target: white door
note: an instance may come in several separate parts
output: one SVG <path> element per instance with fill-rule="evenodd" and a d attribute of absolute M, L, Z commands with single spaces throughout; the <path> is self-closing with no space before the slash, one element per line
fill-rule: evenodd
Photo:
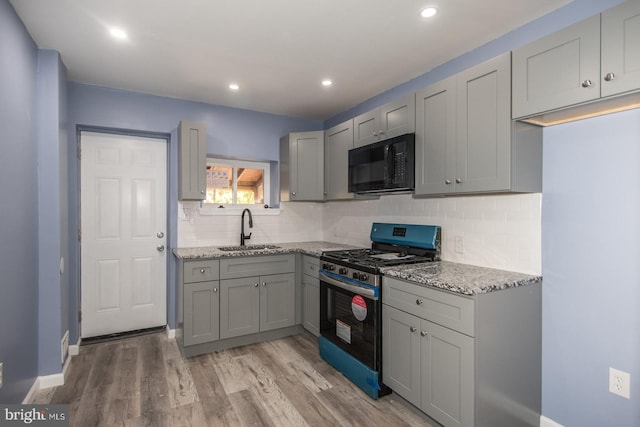
<path fill-rule="evenodd" d="M 160 139 L 87 132 L 81 133 L 81 307 L 82 311 L 81 334 L 83 338 L 166 325 L 166 195 L 167 141 Z"/>

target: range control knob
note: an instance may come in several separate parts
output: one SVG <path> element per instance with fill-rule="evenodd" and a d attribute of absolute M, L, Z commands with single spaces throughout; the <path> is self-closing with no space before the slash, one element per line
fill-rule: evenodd
<path fill-rule="evenodd" d="M 324 264 L 323 265 L 323 269 L 327 270 L 328 271 L 334 271 L 335 269 L 335 265 L 326 263 Z"/>
<path fill-rule="evenodd" d="M 360 273 L 359 276 L 359 280 L 364 282 L 368 280 L 368 275 L 364 273 Z"/>
<path fill-rule="evenodd" d="M 346 275 L 348 273 L 348 269 L 344 267 L 340 267 L 342 268 L 339 268 L 338 273 L 342 275 Z"/>

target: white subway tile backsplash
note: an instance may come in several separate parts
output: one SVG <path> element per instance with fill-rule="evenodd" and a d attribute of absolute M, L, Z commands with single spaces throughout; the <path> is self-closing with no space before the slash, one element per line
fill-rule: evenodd
<path fill-rule="evenodd" d="M 282 203 L 280 215 L 254 216 L 251 244 L 323 240 L 361 246 L 370 246 L 369 232 L 372 222 L 388 222 L 441 225 L 443 232 L 442 256 L 445 260 L 540 275 L 541 269 L 541 194 L 506 195 L 416 199 L 409 195 L 386 195 L 377 200 L 367 200 L 320 203 L 304 203 L 296 202 Z M 234 245 L 239 243 L 240 225 L 240 216 L 199 215 L 197 202 L 179 202 L 178 233 L 178 247 Z M 455 253 L 454 236 L 462 236 L 464 253 Z"/>

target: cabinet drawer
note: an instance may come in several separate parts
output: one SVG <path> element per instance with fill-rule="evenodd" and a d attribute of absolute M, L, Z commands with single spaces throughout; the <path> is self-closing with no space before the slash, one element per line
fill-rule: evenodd
<path fill-rule="evenodd" d="M 219 278 L 219 260 L 200 260 L 198 261 L 185 261 L 183 269 L 184 279 L 183 277 L 184 283 L 190 283 L 207 281 L 218 280 Z"/>
<path fill-rule="evenodd" d="M 242 257 L 222 259 L 220 262 L 220 278 L 225 279 L 246 277 L 295 272 L 295 255 L 270 255 L 268 256 Z"/>
<path fill-rule="evenodd" d="M 302 260 L 303 264 L 303 273 L 307 275 L 312 276 L 317 278 L 319 269 L 319 258 L 304 255 Z"/>
<path fill-rule="evenodd" d="M 384 277 L 382 284 L 382 299 L 383 303 L 419 317 L 463 333 L 470 336 L 474 336 L 474 300 L 468 297 L 454 295 L 446 292 L 424 287 L 393 278 Z"/>

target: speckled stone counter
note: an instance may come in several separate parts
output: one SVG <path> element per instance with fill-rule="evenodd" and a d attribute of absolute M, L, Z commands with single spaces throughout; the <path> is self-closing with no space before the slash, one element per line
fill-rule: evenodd
<path fill-rule="evenodd" d="M 305 254 L 319 257 L 323 251 L 349 249 L 355 248 L 355 246 L 334 243 L 321 241 L 281 243 L 268 244 L 277 248 L 246 250 L 223 251 L 218 247 L 201 247 L 179 248 L 172 249 L 174 254 L 178 259 L 210 259 L 260 255 L 267 255 L 299 252 Z M 246 245 L 250 249 L 252 245 Z"/>
<path fill-rule="evenodd" d="M 542 277 L 519 273 L 456 263 L 443 261 L 442 262 L 413 264 L 390 267 L 386 267 L 381 270 L 384 275 L 406 280 L 419 285 L 428 286 L 466 295 L 475 295 L 513 287 L 528 285 L 541 281 Z"/>

